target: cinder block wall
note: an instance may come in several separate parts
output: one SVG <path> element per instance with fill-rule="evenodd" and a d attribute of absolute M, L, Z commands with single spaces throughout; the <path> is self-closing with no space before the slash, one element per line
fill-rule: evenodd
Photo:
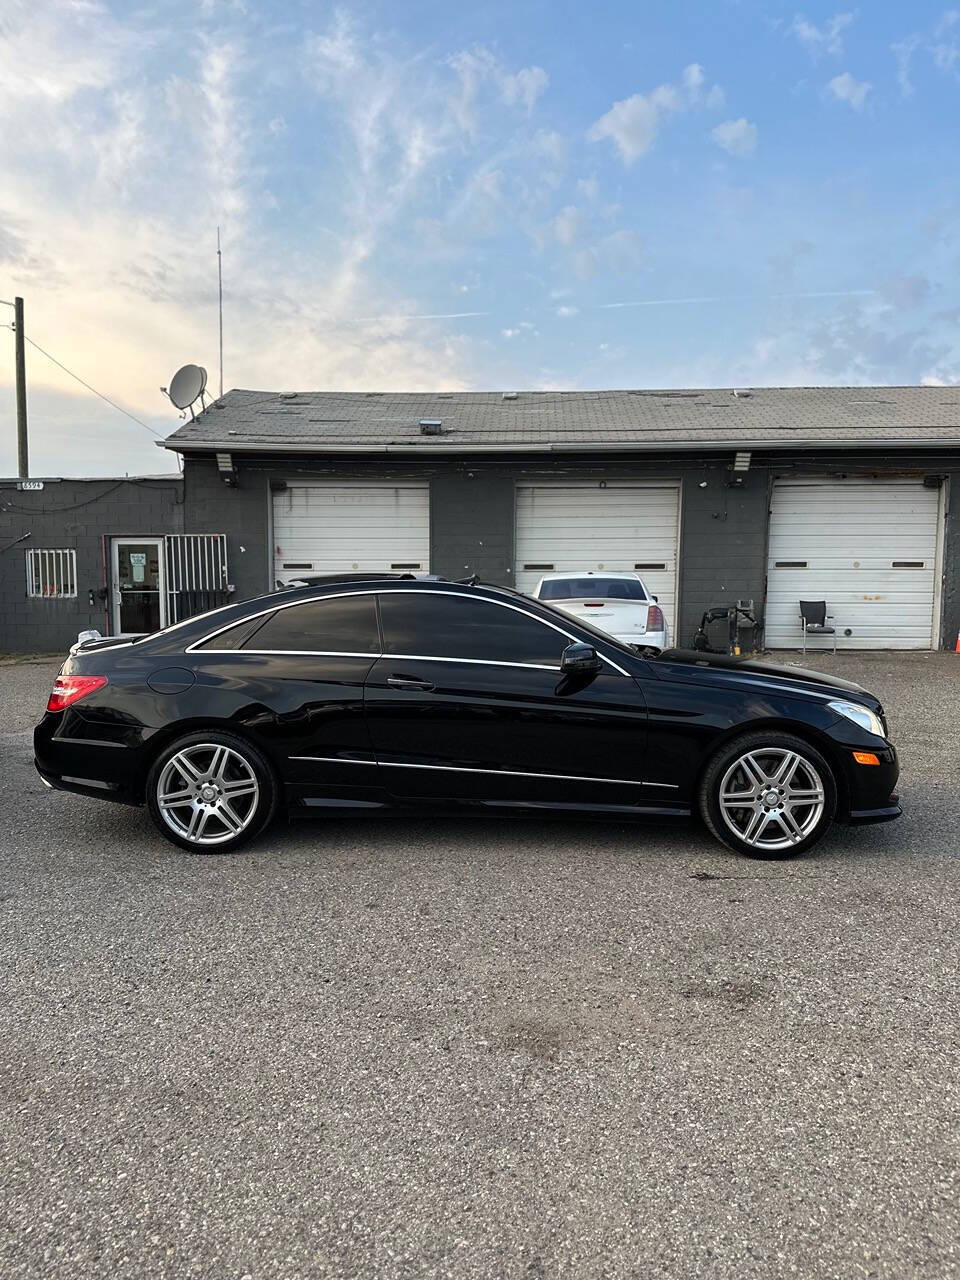
<path fill-rule="evenodd" d="M 941 646 L 952 651 L 957 645 L 960 632 L 960 470 L 947 475 L 946 524 L 944 542 L 942 591 L 942 621 Z"/>
<path fill-rule="evenodd" d="M 237 489 L 225 486 L 213 462 L 186 460 L 185 513 L 187 531 L 227 533 L 230 576 L 240 600 L 268 590 L 272 582 L 272 548 L 270 538 L 270 483 L 355 479 L 374 483 L 404 476 L 428 479 L 431 487 L 431 569 L 451 578 L 477 573 L 486 582 L 514 586 L 515 486 L 520 481 L 644 477 L 682 481 L 678 645 L 689 646 L 705 608 L 739 598 L 753 598 L 761 617 L 765 598 L 771 469 L 760 464 L 744 474 L 742 486 L 729 487 L 729 460 L 675 463 L 570 458 L 560 462 L 483 464 L 471 467 L 459 461 L 390 465 L 376 459 L 349 459 L 268 464 L 241 464 Z M 953 649 L 960 622 L 960 472 L 952 475 L 944 553 L 942 644 Z M 922 468 L 922 461 L 912 458 L 909 464 Z"/>
<path fill-rule="evenodd" d="M 183 481 L 177 476 L 160 479 L 82 480 L 45 480 L 42 491 L 19 491 L 14 480 L 0 480 L 0 549 L 0 582 L 0 652 L 65 652 L 80 630 L 93 627 L 106 632 L 108 605 L 95 598 L 103 583 L 102 537 L 149 535 L 183 532 Z M 26 596 L 26 548 L 75 549 L 77 561 L 77 598 L 30 599 Z M 89 591 L 94 590 L 95 604 L 89 604 Z M 7 546 L 27 534 L 23 541 Z"/>
<path fill-rule="evenodd" d="M 269 469 L 240 466 L 235 487 L 225 484 L 213 459 L 187 459 L 184 468 L 184 514 L 187 532 L 226 534 L 229 582 L 236 588 L 232 600 L 250 599 L 271 587 L 272 553 L 268 523 L 269 501 Z"/>
<path fill-rule="evenodd" d="M 728 487 L 732 472 L 720 466 L 684 472 L 682 494 L 680 571 L 679 576 L 680 610 L 678 645 L 689 647 L 704 611 L 714 605 L 732 604 L 738 599 L 753 599 L 759 615 L 762 619 L 765 592 L 770 475 L 766 468 L 754 468 L 743 475 L 742 487 Z"/>
<path fill-rule="evenodd" d="M 476 573 L 483 581 L 512 587 L 514 574 L 515 476 L 467 470 L 434 476 L 431 481 L 431 571 L 445 577 L 462 578 Z"/>

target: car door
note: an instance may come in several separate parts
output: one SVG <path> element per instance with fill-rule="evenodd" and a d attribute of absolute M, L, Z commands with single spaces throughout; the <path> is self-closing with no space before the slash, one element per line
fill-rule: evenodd
<path fill-rule="evenodd" d="M 372 592 L 335 594 L 298 603 L 282 603 L 259 619 L 247 620 L 213 635 L 192 649 L 199 677 L 224 685 L 236 694 L 237 719 L 255 733 L 271 751 L 287 782 L 304 796 L 351 794 L 343 788 L 376 787 L 377 775 L 373 750 L 363 712 L 363 682 L 381 652 L 375 599 Z"/>
<path fill-rule="evenodd" d="M 581 805 L 644 803 L 645 707 L 640 686 L 608 660 L 596 675 L 569 677 L 560 671 L 561 654 L 572 636 L 516 606 L 469 592 L 399 589 L 379 594 L 383 655 L 372 667 L 366 679 L 364 707 L 384 786 L 399 797 Z"/>

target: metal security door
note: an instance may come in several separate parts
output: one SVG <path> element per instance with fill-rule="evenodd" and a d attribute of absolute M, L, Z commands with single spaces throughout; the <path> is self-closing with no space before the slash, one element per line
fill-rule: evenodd
<path fill-rule="evenodd" d="M 172 624 L 228 603 L 231 591 L 228 580 L 226 536 L 222 534 L 179 534 L 164 536 L 168 624 Z"/>

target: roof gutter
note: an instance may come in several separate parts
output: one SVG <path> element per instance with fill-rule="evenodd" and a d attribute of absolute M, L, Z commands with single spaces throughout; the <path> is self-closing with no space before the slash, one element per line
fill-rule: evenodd
<path fill-rule="evenodd" d="M 759 452 L 782 451 L 802 449 L 863 448 L 898 449 L 960 447 L 960 433 L 953 437 L 887 438 L 866 437 L 823 439 L 756 440 L 752 439 L 642 442 L 638 441 L 603 442 L 587 441 L 542 444 L 524 443 L 486 443 L 344 445 L 319 442 L 300 443 L 259 441 L 253 442 L 167 439 L 156 442 L 157 446 L 183 453 L 191 451 L 229 451 L 233 453 L 265 453 L 429 456 L 475 453 L 492 454 L 588 452 L 636 452 L 640 453 L 749 450 Z"/>

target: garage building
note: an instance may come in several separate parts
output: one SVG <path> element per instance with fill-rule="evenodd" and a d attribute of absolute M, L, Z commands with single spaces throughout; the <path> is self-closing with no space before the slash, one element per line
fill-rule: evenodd
<path fill-rule="evenodd" d="M 960 390 L 940 387 L 455 393 L 230 392 L 164 442 L 183 456 L 187 529 L 201 524 L 226 532 L 232 581 L 244 596 L 306 574 L 348 569 L 471 575 L 529 592 L 543 572 L 567 569 L 638 570 L 659 597 L 678 642 L 689 645 L 705 608 L 743 598 L 764 614 L 769 647 L 800 646 L 799 599 L 826 600 L 843 649 L 954 647 L 960 625 L 960 523 L 951 511 L 950 494 L 960 472 Z"/>
<path fill-rule="evenodd" d="M 306 574 L 350 570 L 472 575 L 528 593 L 543 573 L 558 570 L 637 570 L 660 600 L 676 643 L 690 645 L 704 609 L 738 600 L 752 601 L 772 648 L 800 647 L 799 600 L 826 600 L 842 649 L 954 649 L 960 629 L 960 519 L 950 501 L 960 477 L 960 388 L 859 388 L 443 393 L 229 392 L 162 443 L 183 456 L 184 477 L 116 481 L 49 481 L 40 493 L 0 480 L 0 649 L 59 649 L 80 623 L 109 631 L 129 629 L 144 601 L 167 622 L 222 599 L 250 597 Z"/>

